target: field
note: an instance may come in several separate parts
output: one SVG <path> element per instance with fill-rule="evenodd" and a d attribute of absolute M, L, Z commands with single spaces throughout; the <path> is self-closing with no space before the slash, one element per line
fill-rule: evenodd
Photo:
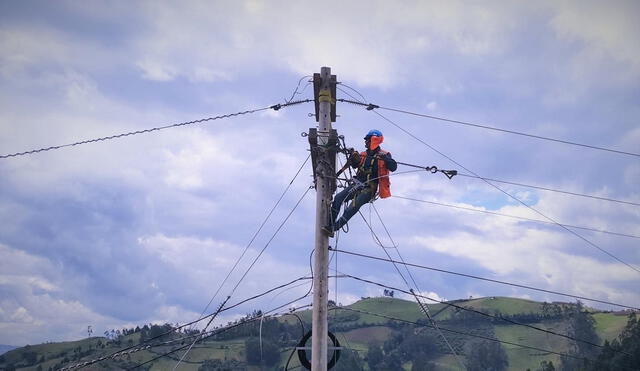
<path fill-rule="evenodd" d="M 78 341 L 33 345 L 9 351 L 0 358 L 0 368 L 4 369 L 9 365 L 15 366 L 17 370 L 32 371 L 55 369 L 110 354 L 131 344 L 138 344 L 141 335 L 134 333 L 122 337 L 119 346 L 103 337 L 94 337 Z M 564 338 L 512 324 L 495 322 L 487 325 L 495 338 L 506 343 L 502 345 L 508 356 L 509 370 L 535 370 L 543 359 L 558 365 L 560 361 L 559 356 L 543 350 L 551 350 L 562 353 L 569 349 L 569 340 Z M 398 331 L 387 325 L 389 320 L 372 315 L 345 310 L 330 311 L 329 324 L 337 336 L 342 346 L 357 351 L 363 370 L 368 370 L 365 360 L 369 343 L 383 344 Z M 205 341 L 195 346 L 184 360 L 181 370 L 196 371 L 206 359 L 235 360 L 246 364 L 247 358 L 245 343 L 246 338 L 236 338 L 225 341 Z M 416 302 L 386 297 L 364 298 L 348 307 L 352 309 L 379 314 L 412 322 L 425 318 Z M 504 315 L 541 314 L 542 303 L 514 298 L 490 297 L 456 301 L 456 305 L 490 313 L 500 312 Z M 627 322 L 626 313 L 594 312 L 595 329 L 602 342 L 616 338 Z M 171 350 L 171 346 L 161 346 L 133 353 L 116 361 L 109 360 L 86 369 L 109 369 L 122 367 L 124 361 L 129 365 L 140 364 Z M 430 312 L 442 326 L 459 326 L 451 319 L 456 311 L 441 304 L 429 305 Z M 180 350 L 169 356 L 162 357 L 150 364 L 150 370 L 162 370 L 171 369 L 182 354 Z M 450 354 L 444 354 L 432 360 L 439 370 L 458 370 L 456 359 Z M 566 333 L 566 323 L 559 319 L 541 321 L 532 325 L 560 333 Z M 284 366 L 292 350 L 291 345 L 280 349 L 280 366 Z M 298 313 L 308 330 L 310 326 L 311 310 Z M 283 316 L 278 320 L 298 327 L 299 321 L 292 316 Z M 466 342 L 474 340 L 464 336 L 450 337 L 451 341 Z M 522 344 L 542 350 L 524 349 L 516 344 Z M 299 366 L 295 355 L 289 367 Z M 404 362 L 403 369 L 410 370 L 412 362 Z M 257 366 L 248 366 L 246 370 L 260 370 Z"/>

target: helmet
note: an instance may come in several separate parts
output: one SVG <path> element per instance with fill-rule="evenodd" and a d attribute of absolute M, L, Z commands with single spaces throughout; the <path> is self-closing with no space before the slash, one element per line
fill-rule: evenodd
<path fill-rule="evenodd" d="M 374 150 L 379 147 L 379 145 L 383 142 L 384 138 L 382 134 L 383 133 L 378 130 L 374 129 L 368 132 L 364 139 L 366 140 L 370 140 L 369 144 L 369 148 L 370 150 Z"/>
<path fill-rule="evenodd" d="M 369 131 L 364 138 L 365 139 L 372 136 L 378 137 L 382 137 L 383 135 L 381 131 L 374 129 L 373 129 Z"/>

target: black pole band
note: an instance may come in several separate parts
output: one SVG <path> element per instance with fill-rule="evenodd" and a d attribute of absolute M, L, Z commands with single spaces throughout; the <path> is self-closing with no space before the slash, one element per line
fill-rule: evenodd
<path fill-rule="evenodd" d="M 297 352 L 299 360 L 302 366 L 306 368 L 307 370 L 311 370 L 311 363 L 307 357 L 307 353 L 305 349 L 298 349 Z M 327 369 L 329 370 L 333 368 L 339 359 L 341 354 L 341 349 L 333 350 L 333 355 L 328 364 Z M 303 348 L 312 335 L 312 331 L 310 329 L 303 337 L 299 342 L 297 346 L 299 348 Z M 339 348 L 340 344 L 334 334 L 328 331 L 328 335 L 332 342 L 334 347 Z"/>

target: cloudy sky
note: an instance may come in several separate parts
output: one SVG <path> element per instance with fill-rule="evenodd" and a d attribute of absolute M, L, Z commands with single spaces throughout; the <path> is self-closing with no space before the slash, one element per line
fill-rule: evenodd
<path fill-rule="evenodd" d="M 328 65 L 342 84 L 337 98 L 350 98 L 345 92 L 379 105 L 635 153 L 640 152 L 640 42 L 639 5 L 635 1 L 463 2 L 279 1 L 93 2 L 1 1 L 0 6 L 0 155 L 263 107 L 289 100 L 300 80 L 299 99 L 313 98 L 306 77 Z M 312 103 L 24 156 L 0 159 L 0 343 L 17 345 L 82 338 L 90 324 L 97 335 L 108 329 L 152 322 L 185 322 L 196 319 L 307 156 L 307 140 L 299 134 L 315 126 Z M 640 273 L 598 250 L 594 245 L 639 268 L 638 239 L 575 229 L 587 242 L 556 226 L 395 198 L 376 201 L 375 207 L 406 261 L 640 307 Z M 350 146 L 362 148 L 362 135 L 374 127 L 385 134 L 384 146 L 399 161 L 476 173 L 481 176 L 640 203 L 640 158 L 440 122 L 385 110 L 377 111 L 456 162 L 452 162 L 375 114 L 360 107 L 339 103 L 336 127 Z M 235 292 L 230 304 L 309 273 L 309 257 L 313 243 L 315 192 L 311 190 Z M 413 172 L 392 176 L 393 195 L 542 220 L 541 216 L 478 179 Z M 557 222 L 640 236 L 640 207 L 500 184 L 501 188 Z M 413 270 L 419 290 L 439 299 L 502 295 L 544 300 L 569 299 L 427 271 Z M 307 163 L 213 304 L 220 304 L 311 183 L 311 168 Z M 406 288 L 392 265 L 340 254 L 337 270 Z M 342 249 L 383 256 L 362 219 L 356 216 L 338 242 Z M 309 286 L 301 286 L 245 304 L 219 318 L 222 322 L 259 308 L 268 310 L 304 294 Z M 340 279 L 336 297 L 345 304 L 363 296 L 380 295 L 382 289 Z M 391 244 L 373 208 L 361 209 L 385 244 Z"/>

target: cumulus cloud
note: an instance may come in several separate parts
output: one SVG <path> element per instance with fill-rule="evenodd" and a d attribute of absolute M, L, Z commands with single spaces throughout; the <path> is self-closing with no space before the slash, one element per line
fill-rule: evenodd
<path fill-rule="evenodd" d="M 332 2 L 328 6 L 341 10 L 322 18 L 326 4 L 249 1 L 228 3 L 192 2 L 178 5 L 150 2 L 122 5 L 99 2 L 42 7 L 32 18 L 18 5 L 3 5 L 0 45 L 0 146 L 4 154 L 137 130 L 273 104 L 291 93 L 298 79 L 327 64 L 343 80 L 372 100 L 541 134 L 634 149 L 638 144 L 637 111 L 633 108 L 638 50 L 619 35 L 634 34 L 633 4 L 605 5 L 561 2 L 491 6 L 456 2 Z M 308 154 L 308 142 L 298 134 L 314 124 L 311 104 L 270 111 L 0 161 L 0 290 L 1 334 L 21 343 L 82 337 L 90 323 L 97 330 L 150 322 L 182 322 L 196 318 L 231 265 Z M 554 228 L 390 198 L 375 203 L 405 260 L 457 268 L 613 300 L 636 301 L 630 271 Z M 394 114 L 392 120 L 479 174 L 604 196 L 637 200 L 638 166 L 632 161 L 546 144 Z M 308 259 L 313 241 L 313 204 L 306 199 L 240 287 L 236 300 L 308 273 Z M 394 194 L 529 217 L 541 217 L 481 182 L 416 171 L 391 177 Z M 639 234 L 636 209 L 514 188 L 504 188 L 559 222 Z M 463 170 L 359 107 L 340 105 L 337 127 L 350 145 L 361 146 L 361 134 L 375 126 L 385 131 L 385 145 L 399 161 Z M 422 273 L 415 276 L 423 291 L 441 299 L 493 294 L 499 289 Z M 254 257 L 312 181 L 308 163 L 246 256 Z M 219 317 L 223 323 L 253 309 L 275 307 L 306 293 L 307 284 L 272 295 Z M 379 249 L 358 215 L 340 245 L 359 251 Z M 586 237 L 633 263 L 640 260 L 631 242 L 589 232 Z M 337 300 L 347 305 L 362 296 L 380 296 L 380 288 L 341 283 Z M 341 258 L 339 268 L 364 276 L 375 270 L 360 260 Z M 393 267 L 380 264 L 376 280 L 403 285 Z M 386 244 L 390 240 L 373 212 L 371 223 Z M 524 295 L 517 291 L 500 291 L 512 295 Z M 300 97 L 310 97 L 309 87 Z"/>

